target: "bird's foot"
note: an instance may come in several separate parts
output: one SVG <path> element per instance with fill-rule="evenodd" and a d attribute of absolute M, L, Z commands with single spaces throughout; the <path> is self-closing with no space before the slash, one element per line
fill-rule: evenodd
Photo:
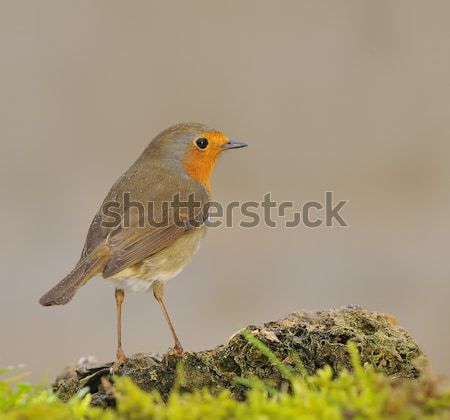
<path fill-rule="evenodd" d="M 170 352 L 170 350 L 172 351 L 174 355 L 181 356 L 184 354 L 184 350 L 182 346 L 179 342 L 176 342 L 174 347 L 173 349 L 169 349 Z"/>
<path fill-rule="evenodd" d="M 163 362 L 167 362 L 169 358 L 173 356 L 177 357 L 181 357 L 184 353 L 184 351 L 181 345 L 179 343 L 178 345 L 176 344 L 172 349 L 172 347 L 168 349 L 168 350 L 163 356 Z"/>
<path fill-rule="evenodd" d="M 116 373 L 128 360 L 128 358 L 125 354 L 121 348 L 119 348 L 118 350 L 117 348 L 116 359 L 116 360 L 112 367 L 112 373 Z"/>
<path fill-rule="evenodd" d="M 179 357 L 183 355 L 184 353 L 184 351 L 182 347 L 180 346 L 177 346 L 169 348 L 166 354 L 166 356 L 177 356 Z"/>

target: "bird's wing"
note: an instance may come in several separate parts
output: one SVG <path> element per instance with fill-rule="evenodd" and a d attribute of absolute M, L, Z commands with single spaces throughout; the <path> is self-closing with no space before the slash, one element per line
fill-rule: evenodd
<path fill-rule="evenodd" d="M 165 221 L 163 227 L 148 223 L 148 216 L 147 207 L 144 215 L 140 215 L 133 209 L 123 209 L 123 213 L 129 217 L 126 226 L 122 224 L 113 228 L 105 227 L 103 211 L 99 211 L 92 222 L 82 255 L 88 254 L 102 243 L 106 243 L 111 252 L 111 256 L 102 273 L 105 278 L 110 277 L 160 251 L 171 244 L 188 231 L 204 222 L 207 217 L 207 206 L 209 202 L 209 196 L 204 186 L 190 178 L 171 177 L 164 168 L 162 173 L 155 168 L 149 177 L 153 188 L 139 195 L 132 196 L 131 200 L 145 203 L 154 203 L 153 221 Z M 170 201 L 181 191 L 188 191 L 195 196 L 196 205 L 200 203 L 200 207 L 195 207 L 192 212 L 180 211 L 179 215 L 175 216 L 173 207 L 166 208 L 160 204 L 165 201 Z M 124 186 L 118 184 L 114 189 L 114 199 L 121 202 L 121 191 L 127 191 L 126 182 Z M 181 201 L 187 201 L 186 193 L 181 197 Z M 130 181 L 129 174 L 124 180 Z M 110 200 L 112 196 L 108 196 L 105 201 Z"/>
<path fill-rule="evenodd" d="M 174 224 L 161 228 L 155 228 L 151 227 L 145 228 L 134 228 L 122 229 L 119 233 L 112 235 L 108 238 L 107 243 L 111 251 L 111 256 L 103 271 L 103 277 L 108 278 L 164 249 L 181 236 L 191 228 L 184 228 Z"/>

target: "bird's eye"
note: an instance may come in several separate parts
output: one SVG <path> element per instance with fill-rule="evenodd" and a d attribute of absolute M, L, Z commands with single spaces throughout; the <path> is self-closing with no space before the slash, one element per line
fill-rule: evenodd
<path fill-rule="evenodd" d="M 205 149 L 208 145 L 208 140 L 205 138 L 200 138 L 196 140 L 196 145 L 201 149 Z"/>

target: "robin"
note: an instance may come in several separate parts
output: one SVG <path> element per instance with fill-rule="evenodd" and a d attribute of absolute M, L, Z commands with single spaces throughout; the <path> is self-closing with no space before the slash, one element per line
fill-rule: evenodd
<path fill-rule="evenodd" d="M 161 308 L 175 343 L 173 352 L 179 355 L 183 354 L 183 348 L 178 338 L 163 300 L 164 284 L 180 273 L 199 248 L 199 242 L 206 232 L 207 209 L 211 194 L 210 177 L 216 162 L 223 151 L 247 146 L 244 142 L 231 141 L 221 132 L 199 123 L 181 123 L 167 129 L 154 138 L 136 161 L 114 184 L 91 223 L 80 259 L 73 270 L 61 281 L 40 298 L 40 304 L 44 306 L 64 305 L 71 300 L 79 288 L 96 275 L 100 275 L 115 286 L 115 296 L 117 311 L 117 365 L 123 364 L 127 359 L 122 348 L 121 331 L 121 312 L 126 290 L 137 291 L 151 291 Z M 190 203 L 181 207 L 180 203 Z"/>

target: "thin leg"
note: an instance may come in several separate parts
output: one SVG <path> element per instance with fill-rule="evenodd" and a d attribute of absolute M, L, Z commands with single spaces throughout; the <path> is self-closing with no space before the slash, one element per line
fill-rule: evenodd
<path fill-rule="evenodd" d="M 117 343 L 116 364 L 119 366 L 124 363 L 128 360 L 124 353 L 122 348 L 121 325 L 121 320 L 122 304 L 124 300 L 125 294 L 123 289 L 119 289 L 115 288 L 115 295 L 117 311 Z"/>
<path fill-rule="evenodd" d="M 153 286 L 153 293 L 155 298 L 160 305 L 164 316 L 167 322 L 175 343 L 174 350 L 176 354 L 181 355 L 184 353 L 183 348 L 178 338 L 165 305 L 163 299 L 164 288 L 163 283 L 159 282 L 155 282 Z"/>

